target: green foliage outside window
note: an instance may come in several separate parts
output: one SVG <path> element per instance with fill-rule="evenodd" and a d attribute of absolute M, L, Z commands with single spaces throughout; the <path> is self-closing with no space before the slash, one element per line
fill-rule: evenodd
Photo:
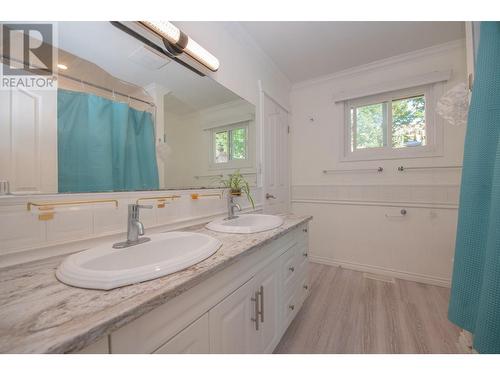
<path fill-rule="evenodd" d="M 410 146 L 425 145 L 426 141 L 425 112 L 425 100 L 423 95 L 418 97 L 403 99 L 392 102 L 392 120 L 393 124 L 392 129 L 392 146 L 397 148 Z"/>
<path fill-rule="evenodd" d="M 247 141 L 246 128 L 239 128 L 231 131 L 231 138 L 232 136 L 231 143 L 232 147 L 231 154 L 232 159 L 246 159 L 246 147 Z"/>
<path fill-rule="evenodd" d="M 228 161 L 229 152 L 228 154 L 229 144 L 228 131 L 222 131 L 224 132 L 219 132 L 215 134 L 215 159 L 216 163 L 223 163 Z"/>
<path fill-rule="evenodd" d="M 247 157 L 247 145 L 248 141 L 247 128 L 234 128 L 236 129 L 227 130 L 215 133 L 215 163 L 226 163 L 230 160 L 245 160 Z"/>
<path fill-rule="evenodd" d="M 384 119 L 385 103 L 380 103 L 356 108 L 356 139 L 355 146 L 359 149 L 379 147 L 383 147 L 385 143 L 384 130 L 385 123 Z"/>
<path fill-rule="evenodd" d="M 351 142 L 351 150 L 357 149 L 374 148 L 383 148 L 386 144 L 386 131 L 391 132 L 392 147 L 396 148 L 426 145 L 425 102 L 425 97 L 422 95 L 414 97 L 396 100 L 389 102 L 380 103 L 358 107 L 351 109 L 351 129 L 352 133 Z M 390 106 L 392 118 L 392 123 L 390 128 L 387 127 L 387 106 Z"/>

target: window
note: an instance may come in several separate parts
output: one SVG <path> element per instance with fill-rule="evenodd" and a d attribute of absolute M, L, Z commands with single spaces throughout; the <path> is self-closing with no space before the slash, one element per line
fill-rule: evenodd
<path fill-rule="evenodd" d="M 230 167 L 237 166 L 248 160 L 248 124 L 237 124 L 232 126 L 223 128 L 216 128 L 212 130 L 213 147 L 212 150 L 213 163 L 220 166 L 224 165 Z"/>
<path fill-rule="evenodd" d="M 420 156 L 429 156 L 429 152 L 435 152 L 436 136 L 432 112 L 432 86 L 405 90 L 358 99 L 346 101 L 346 131 L 344 160 L 362 160 Z"/>

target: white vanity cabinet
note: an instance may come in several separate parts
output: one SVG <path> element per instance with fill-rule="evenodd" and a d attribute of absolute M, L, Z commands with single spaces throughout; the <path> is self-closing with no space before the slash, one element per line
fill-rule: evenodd
<path fill-rule="evenodd" d="M 154 352 L 156 354 L 202 354 L 210 352 L 209 333 L 208 314 L 204 314 L 204 315 L 191 324 Z"/>
<path fill-rule="evenodd" d="M 209 319 L 210 345 L 212 353 L 256 353 L 258 350 L 258 337 L 255 331 L 255 308 L 256 302 L 254 299 L 255 286 L 252 279 L 239 288 L 209 311 Z"/>
<path fill-rule="evenodd" d="M 274 261 L 272 264 L 260 272 L 259 283 L 258 285 L 264 294 L 260 297 L 263 302 L 260 308 L 263 313 L 260 320 L 259 347 L 258 353 L 271 353 L 279 342 L 281 338 L 281 332 L 279 310 L 280 293 L 279 288 L 279 265 L 278 261 Z"/>
<path fill-rule="evenodd" d="M 307 224 L 303 224 L 288 233 L 248 255 L 191 289 L 149 312 L 114 332 L 110 336 L 110 353 L 272 353 L 288 326 L 299 310 L 309 291 L 306 254 L 308 249 Z"/>
<path fill-rule="evenodd" d="M 280 337 L 279 316 L 279 273 L 278 260 L 275 260 L 245 284 L 239 288 L 209 311 L 211 353 L 270 353 L 278 343 Z"/>

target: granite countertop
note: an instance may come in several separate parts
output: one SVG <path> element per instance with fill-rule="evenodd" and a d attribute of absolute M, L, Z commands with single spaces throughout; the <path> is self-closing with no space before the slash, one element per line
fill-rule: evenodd
<path fill-rule="evenodd" d="M 299 225 L 310 220 L 310 216 L 285 215 L 283 225 L 273 230 L 251 234 L 232 234 L 212 232 L 201 226 L 185 228 L 186 230 L 208 234 L 222 241 L 223 245 L 215 254 L 203 261 L 182 271 L 153 280 L 127 286 L 108 291 L 81 289 L 62 284 L 55 277 L 55 270 L 65 256 L 55 257 L 0 269 L 0 353 L 60 353 L 76 351 L 88 345 L 204 281 L 217 272 L 236 262 L 239 258 L 282 236 Z"/>

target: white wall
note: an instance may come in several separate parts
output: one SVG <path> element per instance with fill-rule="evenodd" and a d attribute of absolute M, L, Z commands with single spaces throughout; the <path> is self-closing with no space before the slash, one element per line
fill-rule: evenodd
<path fill-rule="evenodd" d="M 284 107 L 288 108 L 291 85 L 285 76 L 240 25 L 236 22 L 197 22 L 181 21 L 174 24 L 217 57 L 220 62 L 220 69 L 212 74 L 213 78 L 222 84 L 253 104 L 257 106 L 259 99 L 257 81 L 261 80 L 267 92 Z"/>
<path fill-rule="evenodd" d="M 371 161 L 341 162 L 341 128 L 343 124 L 343 104 L 335 104 L 332 97 L 338 92 L 358 90 L 435 71 L 452 70 L 452 76 L 445 86 L 445 90 L 465 80 L 466 74 L 464 41 L 457 41 L 370 64 L 316 80 L 297 84 L 293 87 L 291 95 L 292 121 L 291 160 L 292 168 L 292 209 L 297 214 L 310 214 L 315 217 L 311 225 L 311 259 L 322 262 L 395 275 L 402 277 L 445 285 L 449 282 L 453 257 L 460 176 L 460 170 L 428 170 L 397 172 L 397 166 L 437 166 L 462 165 L 465 128 L 443 123 L 443 155 L 438 157 Z M 342 169 L 373 168 L 384 167 L 384 173 L 345 173 L 323 174 L 322 169 Z M 386 218 L 386 214 L 396 214 L 404 207 L 408 213 L 405 218 Z"/>

